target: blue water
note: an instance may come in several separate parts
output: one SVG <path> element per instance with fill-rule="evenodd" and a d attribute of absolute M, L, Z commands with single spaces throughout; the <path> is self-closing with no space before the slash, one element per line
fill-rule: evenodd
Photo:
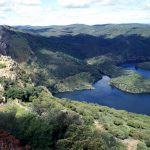
<path fill-rule="evenodd" d="M 96 89 L 90 90 L 83 90 L 71 92 L 58 93 L 56 96 L 62 98 L 68 98 L 74 100 L 91 102 L 92 103 L 97 103 L 101 105 L 112 107 L 117 109 L 126 110 L 130 112 L 132 112 L 142 114 L 150 115 L 150 94 L 132 94 L 124 92 L 113 87 L 109 85 L 110 78 L 107 76 L 102 76 L 104 77 L 93 85 L 93 87 Z M 123 66 L 127 69 L 133 70 L 137 72 L 147 78 L 150 78 L 150 71 L 146 71 L 141 69 L 140 70 L 131 65 L 127 65 L 129 66 Z"/>
<path fill-rule="evenodd" d="M 123 67 L 129 70 L 135 71 L 137 73 L 141 75 L 146 78 L 150 79 L 150 71 L 149 70 L 145 70 L 135 67 L 134 64 L 124 64 L 120 66 Z"/>

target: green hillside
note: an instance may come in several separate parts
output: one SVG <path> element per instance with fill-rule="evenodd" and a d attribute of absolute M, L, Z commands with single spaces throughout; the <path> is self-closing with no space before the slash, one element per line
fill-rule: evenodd
<path fill-rule="evenodd" d="M 8 104 L 0 107 L 0 115 L 1 119 L 0 123 L 0 127 L 9 132 L 16 137 L 25 144 L 29 144 L 32 148 L 44 150 L 47 149 L 47 150 L 56 149 L 61 150 L 65 149 L 70 150 L 82 150 L 86 149 L 91 150 L 127 150 L 131 147 L 138 150 L 150 150 L 150 139 L 149 135 L 150 131 L 149 125 L 150 121 L 150 117 L 142 115 L 138 115 L 124 111 L 119 111 L 105 107 L 93 104 L 90 104 L 72 101 L 64 99 L 64 100 L 53 97 L 45 91 L 41 91 L 38 96 L 32 96 L 32 103 L 28 103 L 18 102 L 10 100 Z"/>
<path fill-rule="evenodd" d="M 150 49 L 149 45 L 150 41 L 150 25 L 138 24 L 114 24 L 89 26 L 85 25 L 76 25 L 62 26 L 57 26 L 39 27 L 25 26 L 17 27 L 13 30 L 19 29 L 19 31 L 26 33 L 26 32 L 32 34 L 32 38 L 28 36 L 26 36 L 32 48 L 32 49 L 43 48 L 50 49 L 54 51 L 60 51 L 81 59 L 89 58 L 104 54 L 113 53 L 111 54 L 123 56 L 126 61 L 132 61 L 145 60 L 143 59 L 149 60 L 150 53 L 149 49 Z M 40 35 L 44 36 L 37 39 L 36 37 Z"/>
<path fill-rule="evenodd" d="M 49 37 L 50 36 L 57 36 L 68 35 L 72 35 L 85 34 L 95 36 L 105 36 L 108 38 L 113 38 L 118 36 L 123 35 L 127 36 L 136 34 L 141 36 L 148 37 L 150 36 L 150 30 L 149 32 L 150 25 L 148 24 L 113 24 L 95 25 L 91 26 L 82 24 L 71 24 L 73 25 L 61 26 L 23 26 L 16 26 L 16 28 L 22 30 L 30 32 L 36 34 L 38 34 Z"/>
<path fill-rule="evenodd" d="M 1 41 L 6 44 L 7 47 L 0 53 L 8 55 L 23 65 L 27 69 L 28 67 L 28 72 L 31 76 L 31 77 L 37 85 L 43 85 L 47 87 L 54 93 L 64 91 L 69 91 L 83 89 L 89 89 L 94 82 L 101 78 L 101 74 L 105 74 L 111 77 L 117 77 L 124 74 L 124 70 L 116 65 L 126 62 L 150 61 L 150 44 L 150 38 L 147 30 L 149 29 L 149 25 L 133 24 L 121 24 L 119 25 L 100 25 L 92 26 L 80 25 L 60 26 L 62 27 L 54 26 L 50 27 L 57 32 L 65 31 L 58 36 L 56 34 L 52 36 L 50 32 L 45 31 L 45 28 L 51 28 L 49 27 L 15 27 L 2 26 L 1 33 L 3 35 Z M 126 75 L 122 78 L 125 79 L 121 85 L 128 85 L 123 88 L 123 86 L 118 86 L 118 78 L 114 80 L 113 85 L 121 89 L 122 90 L 134 93 L 134 90 L 128 89 L 130 80 L 130 76 L 127 80 Z M 136 84 L 137 88 L 139 93 L 144 92 L 149 92 L 149 90 L 141 90 L 141 85 L 138 89 L 138 85 L 140 85 L 141 79 L 139 80 L 137 77 Z M 41 33 L 37 31 L 41 29 L 50 36 L 41 36 Z M 149 89 L 149 84 L 147 85 L 143 84 L 143 89 Z M 86 73 L 85 79 L 83 79 L 82 73 Z M 107 37 L 108 31 L 112 38 Z M 73 33 L 68 34 L 66 33 L 71 30 Z M 148 34 L 145 37 L 144 33 Z M 88 60 L 93 63 L 88 63 Z M 34 30 L 34 33 L 30 30 Z M 136 86 L 132 84 L 132 87 Z M 3 48 L 1 45 L 1 49 Z M 74 83 L 71 81 L 75 81 Z"/>
<path fill-rule="evenodd" d="M 34 149 L 41 150 L 132 150 L 150 150 L 150 117 L 145 115 L 140 115 L 120 110 L 117 110 L 95 104 L 89 104 L 85 102 L 79 102 L 66 99 L 61 99 L 54 97 L 54 93 L 94 88 L 92 84 L 102 78 L 102 75 L 108 75 L 111 79 L 110 84 L 124 91 L 132 93 L 150 93 L 150 81 L 132 71 L 128 71 L 119 65 L 126 62 L 139 62 L 136 67 L 149 69 L 150 51 L 150 38 L 150 25 L 132 24 L 127 24 L 123 25 L 97 25 L 93 26 L 79 25 L 62 26 L 40 27 L 29 27 L 31 26 L 18 27 L 0 26 L 0 117 L 0 128 L 16 138 L 20 141 L 22 146 L 29 145 Z"/>

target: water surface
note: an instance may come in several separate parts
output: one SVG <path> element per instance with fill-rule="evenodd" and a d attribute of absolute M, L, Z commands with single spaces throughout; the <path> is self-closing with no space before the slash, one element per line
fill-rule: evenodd
<path fill-rule="evenodd" d="M 134 64 L 124 64 L 120 66 L 123 67 L 126 69 L 134 71 L 139 74 L 146 78 L 150 79 L 150 71 L 149 70 L 145 70 L 137 67 L 136 68 Z"/>
<path fill-rule="evenodd" d="M 56 96 L 62 98 L 68 98 L 74 100 L 91 102 L 92 103 L 97 103 L 101 105 L 112 107 L 118 109 L 127 110 L 127 111 L 136 113 L 150 115 L 150 94 L 132 94 L 124 92 L 113 87 L 109 85 L 110 78 L 107 76 L 102 76 L 104 77 L 93 85 L 93 87 L 96 89 L 90 90 L 83 90 L 71 92 L 58 93 Z M 141 69 L 137 69 L 132 65 L 125 65 L 126 69 L 134 70 L 135 71 L 143 76 L 147 78 L 150 78 L 150 71 L 143 70 Z"/>

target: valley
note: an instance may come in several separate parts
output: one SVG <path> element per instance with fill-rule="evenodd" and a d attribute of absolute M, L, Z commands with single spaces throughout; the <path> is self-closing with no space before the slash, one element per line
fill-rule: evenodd
<path fill-rule="evenodd" d="M 150 25 L 142 24 L 116 24 L 94 25 L 92 26 L 80 24 L 72 24 L 74 25 L 62 26 L 0 26 L 0 119 L 0 128 L 3 132 L 13 136 L 20 141 L 19 144 L 23 147 L 27 146 L 29 149 L 48 150 L 128 150 L 132 146 L 138 150 L 150 150 L 150 113 L 149 109 L 150 103 L 150 32 Z"/>
<path fill-rule="evenodd" d="M 114 79 L 110 80 L 112 79 L 107 76 L 103 76 L 102 79 L 93 84 L 93 89 L 89 90 L 85 90 L 70 92 L 59 93 L 54 96 L 56 96 L 60 98 L 66 98 L 81 101 L 85 101 L 111 107 L 118 109 L 125 110 L 132 112 L 141 114 L 150 115 L 150 112 L 149 107 L 150 103 L 149 98 L 150 100 L 150 95 L 148 94 L 135 94 L 124 92 L 117 89 L 120 89 L 123 87 L 117 88 L 114 87 L 118 87 L 116 85 L 112 86 L 112 83 Z M 135 69 L 134 65 L 128 64 L 123 64 L 125 65 L 120 65 L 125 67 L 125 69 L 134 71 L 140 75 L 147 77 L 149 80 L 150 78 L 150 71 L 139 69 Z M 118 81 L 120 85 L 121 82 Z M 148 90 L 150 88 L 149 86 Z"/>

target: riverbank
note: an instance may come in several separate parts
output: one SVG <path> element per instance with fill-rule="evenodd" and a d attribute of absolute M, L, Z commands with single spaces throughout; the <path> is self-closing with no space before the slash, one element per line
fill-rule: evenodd
<path fill-rule="evenodd" d="M 93 89 L 93 84 L 97 81 L 98 81 L 102 78 L 102 74 L 105 75 L 109 76 L 111 79 L 110 84 L 115 87 L 125 92 L 134 93 L 132 94 L 139 93 L 150 93 L 150 81 L 147 79 L 150 78 L 150 72 L 146 70 L 139 69 L 139 67 L 137 70 L 136 64 L 120 64 L 119 66 L 110 58 L 100 56 L 100 57 L 87 60 L 87 63 L 89 67 L 87 72 L 82 72 L 72 76 L 70 76 L 59 82 L 55 84 L 53 90 L 54 88 L 53 94 L 55 94 L 61 92 L 71 92 L 79 90 L 84 90 Z"/>
<path fill-rule="evenodd" d="M 142 69 L 149 70 L 150 72 L 150 62 L 142 62 L 144 63 L 139 63 L 135 66 Z"/>
<path fill-rule="evenodd" d="M 111 79 L 110 84 L 115 87 L 123 91 L 130 93 L 138 94 L 143 93 L 150 93 L 150 81 L 149 79 L 145 79 L 145 78 L 138 74 L 133 71 L 128 71 L 128 74 L 124 75 L 114 78 Z"/>
<path fill-rule="evenodd" d="M 125 92 L 114 87 L 110 85 L 110 81 L 111 79 L 107 76 L 103 76 L 103 78 L 95 83 L 93 86 L 95 88 L 92 90 L 84 90 L 69 92 L 65 92 L 56 94 L 55 96 L 59 98 L 65 98 L 73 100 L 81 101 L 85 101 L 91 103 L 97 103 L 97 104 L 115 108 L 117 109 L 126 110 L 129 112 L 132 112 L 141 114 L 150 115 L 150 111 L 149 107 L 150 103 L 149 98 L 150 100 L 150 94 L 133 94 Z"/>
<path fill-rule="evenodd" d="M 123 64 L 119 67 L 121 67 L 125 70 L 124 71 L 121 76 L 117 76 L 117 77 L 111 79 L 110 84 L 115 87 L 123 91 L 130 93 L 137 94 L 146 93 L 150 93 L 150 71 L 142 69 L 137 67 L 137 65 L 139 65 L 139 63 L 137 64 L 130 64 L 126 63 L 128 64 Z"/>

